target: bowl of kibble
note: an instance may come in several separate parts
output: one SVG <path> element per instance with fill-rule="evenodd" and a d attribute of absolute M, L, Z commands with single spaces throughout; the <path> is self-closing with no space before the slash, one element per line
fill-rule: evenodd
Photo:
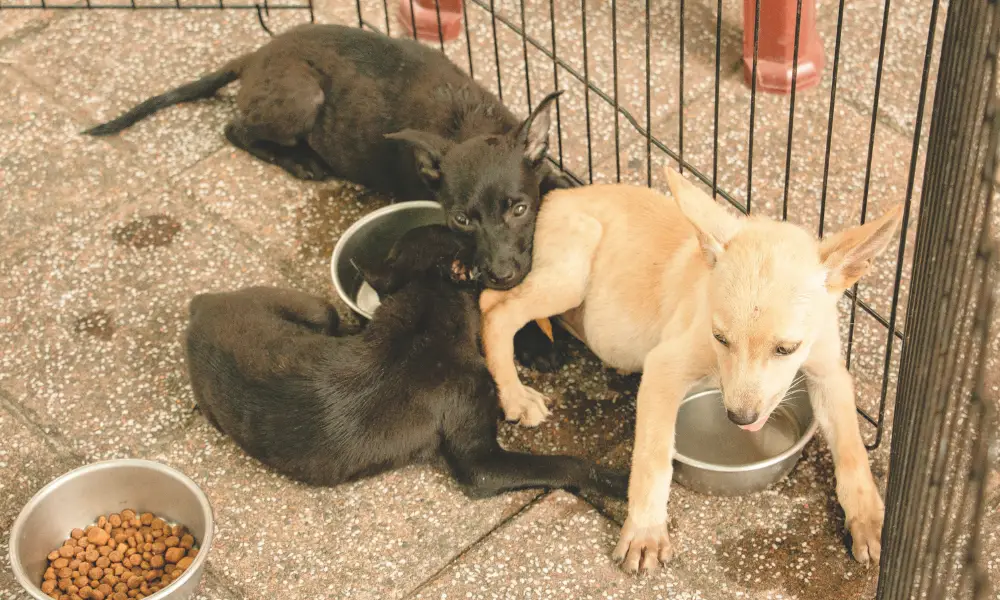
<path fill-rule="evenodd" d="M 198 587 L 213 537 L 212 507 L 203 491 L 183 473 L 160 463 L 135 458 L 94 463 L 74 470 L 45 485 L 24 507 L 11 528 L 9 549 L 13 574 L 30 597 L 40 600 L 180 600 L 192 597 Z"/>

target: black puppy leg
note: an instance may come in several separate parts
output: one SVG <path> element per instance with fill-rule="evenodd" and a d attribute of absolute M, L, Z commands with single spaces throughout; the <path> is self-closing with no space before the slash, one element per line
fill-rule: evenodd
<path fill-rule="evenodd" d="M 325 299 L 295 290 L 267 287 L 256 287 L 243 290 L 240 293 L 251 299 L 253 303 L 274 314 L 279 318 L 310 330 L 314 332 L 333 336 L 337 334 L 340 320 L 335 308 Z"/>
<path fill-rule="evenodd" d="M 444 455 L 455 477 L 471 497 L 487 497 L 508 491 L 532 488 L 560 488 L 591 492 L 619 498 L 626 498 L 629 477 L 625 472 L 613 470 L 579 458 L 561 455 L 541 456 L 502 450 L 496 439 L 497 427 L 497 401 L 494 395 L 484 395 L 450 412 L 446 419 L 443 444 Z"/>
<path fill-rule="evenodd" d="M 514 342 L 515 354 L 519 362 L 523 365 L 541 372 L 554 372 L 562 366 L 562 358 L 554 341 L 549 339 L 542 330 L 534 321 L 525 326 L 515 334 Z"/>
<path fill-rule="evenodd" d="M 628 478 L 627 473 L 615 471 L 575 457 L 556 455 L 541 456 L 515 452 L 508 452 L 498 448 L 495 452 L 468 456 L 452 465 L 453 472 L 469 496 L 480 498 L 490 497 L 508 491 L 535 488 L 563 489 L 591 492 L 606 496 L 625 498 L 627 494 Z"/>
<path fill-rule="evenodd" d="M 292 297 L 282 304 L 275 307 L 279 316 L 285 320 L 293 322 L 316 332 L 332 336 L 337 336 L 340 323 L 340 318 L 335 308 L 329 302 L 304 294 L 299 297 Z"/>
<path fill-rule="evenodd" d="M 306 62 L 286 57 L 273 60 L 251 61 L 241 75 L 241 83 L 237 96 L 237 103 L 240 108 L 240 118 L 227 127 L 226 136 L 233 144 L 246 150 L 256 157 L 281 167 L 297 178 L 307 180 L 323 180 L 331 175 L 329 168 L 317 153 L 304 141 L 315 127 L 318 116 L 325 101 L 325 94 L 320 84 L 321 76 Z"/>
<path fill-rule="evenodd" d="M 235 120 L 225 127 L 225 136 L 230 143 L 259 159 L 279 167 L 283 169 L 296 178 L 309 181 L 324 181 L 329 175 L 329 169 L 315 152 L 304 142 L 299 142 L 293 146 L 283 146 L 274 142 L 256 139 L 239 121 Z"/>

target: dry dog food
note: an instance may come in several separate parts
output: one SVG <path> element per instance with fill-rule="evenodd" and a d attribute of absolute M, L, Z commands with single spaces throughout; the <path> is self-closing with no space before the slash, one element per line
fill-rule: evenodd
<path fill-rule="evenodd" d="M 54 600 L 117 600 L 142 599 L 168 586 L 190 567 L 198 552 L 193 536 L 181 525 L 172 525 L 150 513 L 139 514 L 129 508 L 119 513 L 100 517 L 96 524 L 83 529 L 74 529 L 60 547 L 48 554 L 48 565 L 41 584 L 42 591 Z"/>

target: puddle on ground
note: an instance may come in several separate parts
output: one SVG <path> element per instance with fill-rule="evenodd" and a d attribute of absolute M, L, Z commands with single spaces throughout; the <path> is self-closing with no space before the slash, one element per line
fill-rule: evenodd
<path fill-rule="evenodd" d="M 75 325 L 76 332 L 85 334 L 103 340 L 110 340 L 116 330 L 112 317 L 107 311 L 101 310 L 97 310 L 81 317 L 76 320 Z"/>
<path fill-rule="evenodd" d="M 776 514 L 773 526 L 749 528 L 730 538 L 724 538 L 716 548 L 716 559 L 722 568 L 726 578 L 743 588 L 758 591 L 779 589 L 789 594 L 809 598 L 859 598 L 871 596 L 875 590 L 878 570 L 862 566 L 851 557 L 843 531 L 843 515 L 831 493 L 824 502 L 802 504 L 791 509 L 791 514 Z"/>
<path fill-rule="evenodd" d="M 162 214 L 156 214 L 135 219 L 123 225 L 117 226 L 113 229 L 111 236 L 115 243 L 139 249 L 151 247 L 163 247 L 171 244 L 176 236 L 182 229 L 182 224 L 172 217 Z"/>
<path fill-rule="evenodd" d="M 296 209 L 297 233 L 300 243 L 298 252 L 301 258 L 329 258 L 341 233 L 363 215 L 388 204 L 388 199 L 358 186 L 346 182 L 317 190 L 314 194 L 309 194 L 302 206 Z"/>

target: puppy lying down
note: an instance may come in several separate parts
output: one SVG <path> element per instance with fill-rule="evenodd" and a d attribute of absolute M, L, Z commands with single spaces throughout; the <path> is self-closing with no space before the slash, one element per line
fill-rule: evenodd
<path fill-rule="evenodd" d="M 327 301 L 296 291 L 262 287 L 197 296 L 191 301 L 186 347 L 191 384 L 200 410 L 216 427 L 233 438 L 247 453 L 283 474 L 310 484 L 333 485 L 399 467 L 441 453 L 468 495 L 482 497 L 520 488 L 571 488 L 620 497 L 626 495 L 627 475 L 570 456 L 540 456 L 504 451 L 497 442 L 498 401 L 495 386 L 478 348 L 479 319 L 478 292 L 467 268 L 473 257 L 473 245 L 440 225 L 412 229 L 395 246 L 384 264 L 362 274 L 382 299 L 371 323 L 358 335 L 338 335 L 338 315 Z"/>

